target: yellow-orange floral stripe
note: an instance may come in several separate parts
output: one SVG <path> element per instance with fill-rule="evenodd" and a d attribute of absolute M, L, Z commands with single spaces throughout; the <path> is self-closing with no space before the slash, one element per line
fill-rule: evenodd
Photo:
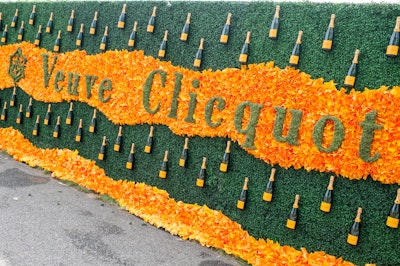
<path fill-rule="evenodd" d="M 304 167 L 307 171 L 314 170 L 336 173 L 351 179 L 363 179 L 370 175 L 374 180 L 389 184 L 400 183 L 400 177 L 394 173 L 400 172 L 400 132 L 397 128 L 400 124 L 400 87 L 395 87 L 390 90 L 386 87 L 360 92 L 351 91 L 348 95 L 344 89 L 337 90 L 333 81 L 325 82 L 321 79 L 313 79 L 307 74 L 291 68 L 281 69 L 274 66 L 273 62 L 249 65 L 247 69 L 226 69 L 222 71 L 207 70 L 198 72 L 173 65 L 144 55 L 143 51 L 108 51 L 102 54 L 88 55 L 83 50 L 59 54 L 48 88 L 44 88 L 44 79 L 42 54 L 49 54 L 49 70 L 55 54 L 36 47 L 29 43 L 23 43 L 4 46 L 0 48 L 0 89 L 13 87 L 13 82 L 8 73 L 9 57 L 19 46 L 27 58 L 25 77 L 16 84 L 37 100 L 55 102 L 76 100 L 84 102 L 100 110 L 114 123 L 132 125 L 145 123 L 166 125 L 176 134 L 181 135 L 209 137 L 228 137 L 242 145 L 246 136 L 238 132 L 233 123 L 235 110 L 240 103 L 247 101 L 263 105 L 256 130 L 255 145 L 256 149 L 245 149 L 251 154 L 271 164 L 277 164 L 286 168 L 293 167 L 297 169 Z M 345 139 L 337 151 L 326 153 L 319 151 L 313 141 L 312 133 L 316 122 L 326 115 L 337 117 L 345 126 Z M 272 133 L 276 113 L 274 106 L 303 111 L 298 140 L 299 145 L 295 146 L 276 141 Z M 380 153 L 380 157 L 376 162 L 370 163 L 363 161 L 358 154 L 363 127 L 359 124 L 364 121 L 366 114 L 375 109 L 378 114 L 376 123 L 384 127 L 374 133 L 370 154 Z M 147 77 L 153 70 L 161 70 L 167 72 L 165 87 L 161 87 L 160 76 L 155 78 L 150 97 L 150 108 L 154 109 L 159 102 L 162 108 L 155 114 L 149 114 L 143 106 L 143 88 Z M 215 128 L 209 127 L 204 118 L 204 112 L 207 101 L 217 95 L 226 101 L 225 109 L 220 111 L 214 108 L 213 120 L 222 119 L 221 125 Z M 178 98 L 177 118 L 168 117 L 170 110 L 176 76 L 175 71 L 183 75 L 181 91 Z M 112 81 L 112 91 L 106 91 L 104 97 L 110 96 L 110 100 L 105 104 L 98 99 L 98 92 L 100 81 L 107 78 Z M 71 95 L 67 90 L 69 72 L 79 74 L 78 96 Z M 186 122 L 190 98 L 188 93 L 197 93 L 197 107 L 194 114 L 195 123 Z M 92 89 L 90 98 L 86 98 L 86 88 L 85 75 L 96 75 L 98 79 Z M 65 80 L 58 82 L 58 87 L 63 88 L 60 92 L 54 91 L 54 76 L 59 69 L 65 73 Z M 324 146 L 329 145 L 333 134 L 332 125 L 328 124 L 324 134 Z M 199 88 L 194 89 L 191 82 L 197 78 L 200 82 Z M 287 129 L 290 115 L 285 124 Z"/>
<path fill-rule="evenodd" d="M 219 248 L 244 260 L 254 265 L 353 265 L 352 263 L 344 261 L 340 258 L 336 258 L 321 251 L 308 253 L 304 247 L 300 251 L 288 246 L 282 246 L 270 240 L 261 239 L 257 240 L 242 229 L 240 225 L 226 217 L 222 212 L 209 209 L 208 207 L 178 202 L 169 197 L 168 192 L 144 184 L 118 180 L 107 177 L 103 169 L 99 168 L 94 161 L 88 160 L 78 155 L 78 152 L 65 149 L 41 149 L 36 147 L 17 130 L 10 128 L 0 128 L 0 150 L 5 150 L 17 160 L 26 163 L 32 167 L 39 166 L 52 172 L 52 176 L 57 178 L 71 181 L 101 194 L 106 194 L 114 199 L 131 213 L 158 227 L 163 227 L 172 234 L 178 235 L 184 239 L 195 239 L 203 245 Z"/>

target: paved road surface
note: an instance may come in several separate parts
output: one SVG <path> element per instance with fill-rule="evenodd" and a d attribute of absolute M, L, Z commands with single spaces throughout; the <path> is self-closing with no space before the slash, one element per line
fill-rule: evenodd
<path fill-rule="evenodd" d="M 50 265 L 52 266 L 71 265 L 136 265 L 157 266 L 162 265 L 185 266 L 189 265 L 214 266 L 243 265 L 244 264 L 220 251 L 204 247 L 193 241 L 185 241 L 162 230 L 149 225 L 115 205 L 107 203 L 101 200 L 94 193 L 85 193 L 52 178 L 39 169 L 34 169 L 15 161 L 4 152 L 0 152 L 0 266 Z"/>

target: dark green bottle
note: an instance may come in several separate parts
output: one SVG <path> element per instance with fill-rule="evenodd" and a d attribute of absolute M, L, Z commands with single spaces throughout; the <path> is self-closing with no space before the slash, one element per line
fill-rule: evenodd
<path fill-rule="evenodd" d="M 320 206 L 320 210 L 326 212 L 330 212 L 332 201 L 332 194 L 333 188 L 334 176 L 331 176 L 330 179 L 328 186 L 323 198 Z"/>
<path fill-rule="evenodd" d="M 51 12 L 50 17 L 46 26 L 46 33 L 52 33 L 53 25 L 53 12 Z"/>
<path fill-rule="evenodd" d="M 4 106 L 2 111 L 0 119 L 3 121 L 5 121 L 7 118 L 7 102 L 4 102 Z"/>
<path fill-rule="evenodd" d="M 230 158 L 230 149 L 231 141 L 227 141 L 227 146 L 221 162 L 220 165 L 220 171 L 223 172 L 227 172 L 229 164 Z"/>
<path fill-rule="evenodd" d="M 39 132 L 39 125 L 40 121 L 39 123 L 40 116 L 38 114 L 36 120 L 32 133 L 33 136 L 37 136 Z"/>
<path fill-rule="evenodd" d="M 68 111 L 66 119 L 66 123 L 67 125 L 71 125 L 72 124 L 73 112 L 73 102 L 70 102 L 70 106 Z"/>
<path fill-rule="evenodd" d="M 400 212 L 400 188 L 398 188 L 396 198 L 392 207 L 387 218 L 386 225 L 391 228 L 398 228 L 399 224 Z"/>
<path fill-rule="evenodd" d="M 299 63 L 301 47 L 302 37 L 303 32 L 301 31 L 299 31 L 295 46 L 294 47 L 292 51 L 292 53 L 290 57 L 289 64 L 289 65 L 293 67 L 297 67 Z"/>
<path fill-rule="evenodd" d="M 181 167 L 186 167 L 187 160 L 188 156 L 188 142 L 189 138 L 185 138 L 185 141 L 183 149 L 180 156 L 179 165 Z"/>
<path fill-rule="evenodd" d="M 300 197 L 298 194 L 295 196 L 295 200 L 292 208 L 288 216 L 286 224 L 286 227 L 293 230 L 297 227 L 296 226 L 297 222 L 299 213 L 298 210 L 298 205 Z"/>
<path fill-rule="evenodd" d="M 39 28 L 37 33 L 35 37 L 34 44 L 36 46 L 40 46 L 42 35 L 42 25 L 39 25 Z"/>
<path fill-rule="evenodd" d="M 103 140 L 102 143 L 98 156 L 98 160 L 103 160 L 105 159 L 106 145 L 106 136 L 103 136 Z"/>
<path fill-rule="evenodd" d="M 196 186 L 200 187 L 204 187 L 205 180 L 206 178 L 206 157 L 203 157 L 202 165 L 197 179 L 196 182 Z"/>
<path fill-rule="evenodd" d="M 120 126 L 119 129 L 118 134 L 116 140 L 114 144 L 114 151 L 115 151 L 119 152 L 120 150 L 122 139 L 122 126 Z"/>
<path fill-rule="evenodd" d="M 356 246 L 358 243 L 359 236 L 360 232 L 360 228 L 361 218 L 362 208 L 358 208 L 357 213 L 357 215 L 351 228 L 347 238 L 347 242 L 348 244 Z"/>
<path fill-rule="evenodd" d="M 77 142 L 81 142 L 82 138 L 82 119 L 79 120 L 79 125 L 76 133 L 75 140 Z"/>
<path fill-rule="evenodd" d="M 22 104 L 20 104 L 19 112 L 18 112 L 16 120 L 16 124 L 21 124 L 22 120 L 23 112 L 22 108 Z"/>
<path fill-rule="evenodd" d="M 272 167 L 270 177 L 268 181 L 265 189 L 263 195 L 263 200 L 269 202 L 273 201 L 272 200 L 274 187 L 274 183 L 275 179 L 274 178 L 276 171 L 276 169 Z"/>
<path fill-rule="evenodd" d="M 53 49 L 54 52 L 58 52 L 60 51 L 61 39 L 61 30 L 59 30 L 58 33 Z"/>
<path fill-rule="evenodd" d="M 133 169 L 134 165 L 134 145 L 135 147 L 134 143 L 132 143 L 131 148 L 126 164 L 126 168 L 129 169 Z"/>
<path fill-rule="evenodd" d="M 0 12 L 0 32 L 2 30 L 3 26 L 2 12 Z"/>
<path fill-rule="evenodd" d="M 152 148 L 153 144 L 153 134 L 154 128 L 152 125 L 150 128 L 150 132 L 145 146 L 144 151 L 146 153 L 151 153 Z"/>
<path fill-rule="evenodd" d="M 196 53 L 194 61 L 194 67 L 199 69 L 201 66 L 202 59 L 204 47 L 204 38 L 201 38 L 199 47 Z"/>
<path fill-rule="evenodd" d="M 148 23 L 147 28 L 147 32 L 152 33 L 153 33 L 155 28 L 156 14 L 157 7 L 155 6 L 153 9 L 153 11 Z"/>
<path fill-rule="evenodd" d="M 163 161 L 160 168 L 159 175 L 160 178 L 165 179 L 167 177 L 168 167 L 168 151 L 169 150 L 165 151 L 165 153 Z"/>
<path fill-rule="evenodd" d="M 71 15 L 68 22 L 67 28 L 67 32 L 71 32 L 73 31 L 74 21 L 75 20 L 74 17 L 74 10 L 72 10 L 71 13 Z"/>
<path fill-rule="evenodd" d="M 97 21 L 98 13 L 99 12 L 95 11 L 94 18 L 91 24 L 89 33 L 91 34 L 89 35 L 95 35 L 97 27 Z"/>
<path fill-rule="evenodd" d="M 90 133 L 94 133 L 96 129 L 97 109 L 94 109 L 93 115 L 89 126 L 89 131 Z"/>
<path fill-rule="evenodd" d="M 190 29 L 190 23 L 191 13 L 188 13 L 187 16 L 187 18 L 184 26 L 181 33 L 180 40 L 184 42 L 187 42 Z"/>
<path fill-rule="evenodd" d="M 247 63 L 249 51 L 250 37 L 251 33 L 249 32 L 247 32 L 246 39 L 241 51 L 239 58 L 239 63 L 242 65 L 248 64 Z"/>
<path fill-rule="evenodd" d="M 324 38 L 322 45 L 322 49 L 325 51 L 331 51 L 333 42 L 334 30 L 334 26 L 335 14 L 332 14 L 331 17 L 329 25 Z"/>
<path fill-rule="evenodd" d="M 48 107 L 47 111 L 45 115 L 44 121 L 44 125 L 48 125 L 50 124 L 51 112 L 51 104 L 49 104 Z"/>
<path fill-rule="evenodd" d="M 34 25 L 36 18 L 36 5 L 33 5 L 32 11 L 29 18 L 29 25 Z"/>
<path fill-rule="evenodd" d="M 280 13 L 280 6 L 278 5 L 277 4 L 273 20 L 272 21 L 269 32 L 269 38 L 273 40 L 276 40 L 278 35 L 279 26 L 280 18 L 279 11 Z"/>
<path fill-rule="evenodd" d="M 229 39 L 230 23 L 232 22 L 230 22 L 232 14 L 230 13 L 229 13 L 227 18 L 226 23 L 222 31 L 220 38 L 220 43 L 223 44 L 227 44 Z"/>
<path fill-rule="evenodd" d="M 244 185 L 243 187 L 237 203 L 237 208 L 242 210 L 246 207 L 245 206 L 247 199 L 248 183 L 249 179 L 247 176 L 244 181 Z"/>
<path fill-rule="evenodd" d="M 57 120 L 53 133 L 53 137 L 55 138 L 58 138 L 59 137 L 60 127 L 60 115 L 59 117 L 58 115 Z"/>
<path fill-rule="evenodd" d="M 24 21 L 22 21 L 21 24 L 21 26 L 18 32 L 17 39 L 19 41 L 23 41 L 24 35 Z"/>
<path fill-rule="evenodd" d="M 14 107 L 16 104 L 16 86 L 15 88 L 14 86 L 13 91 L 10 101 L 9 105 L 10 107 Z"/>
<path fill-rule="evenodd" d="M 400 17 L 397 17 L 396 22 L 396 24 L 388 44 L 386 51 L 386 55 L 389 57 L 396 57 L 398 56 L 400 40 Z"/>
<path fill-rule="evenodd" d="M 25 117 L 30 118 L 32 114 L 32 97 L 30 97 L 28 106 L 27 107 L 25 114 Z"/>
<path fill-rule="evenodd" d="M 125 26 L 126 9 L 126 4 L 124 4 L 122 10 L 122 11 L 119 17 L 118 24 L 118 28 L 123 29 Z"/>
<path fill-rule="evenodd" d="M 361 51 L 357 49 L 355 52 L 355 54 L 352 63 L 349 68 L 344 82 L 344 87 L 349 89 L 354 88 L 355 83 L 356 79 L 357 71 L 358 57 L 360 52 Z"/>
<path fill-rule="evenodd" d="M 76 41 L 76 47 L 78 48 L 82 47 L 83 39 L 83 30 L 84 24 L 81 24 L 80 26 L 80 30 L 77 36 Z"/>
<path fill-rule="evenodd" d="M 135 21 L 134 24 L 132 31 L 129 38 L 128 45 L 129 48 L 133 49 L 135 45 L 137 33 L 137 21 Z"/>
<path fill-rule="evenodd" d="M 17 27 L 18 19 L 18 10 L 17 8 L 11 22 L 11 26 L 12 28 L 16 28 Z"/>
<path fill-rule="evenodd" d="M 160 46 L 160 48 L 158 52 L 158 57 L 161 58 L 165 58 L 167 48 L 168 36 L 168 30 L 166 30 L 164 34 L 163 40 Z"/>
<path fill-rule="evenodd" d="M 100 47 L 100 51 L 105 52 L 107 44 L 108 36 L 108 26 L 106 26 L 105 29 L 103 36 L 101 40 Z"/>
<path fill-rule="evenodd" d="M 5 44 L 6 42 L 7 44 L 8 30 L 8 26 L 6 23 L 4 30 L 2 34 L 1 43 Z"/>

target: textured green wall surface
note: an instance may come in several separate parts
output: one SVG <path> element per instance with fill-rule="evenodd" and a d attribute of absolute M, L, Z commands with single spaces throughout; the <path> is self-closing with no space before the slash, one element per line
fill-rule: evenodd
<path fill-rule="evenodd" d="M 7 111 L 7 121 L 0 121 L 1 128 L 11 126 L 20 131 L 37 146 L 43 148 L 59 147 L 77 150 L 86 158 L 95 160 L 113 179 L 126 179 L 149 184 L 168 191 L 173 198 L 189 203 L 205 204 L 213 209 L 221 210 L 257 238 L 268 238 L 296 248 L 305 247 L 310 251 L 322 250 L 328 253 L 359 264 L 373 262 L 379 265 L 400 265 L 398 240 L 400 236 L 399 230 L 388 229 L 384 224 L 396 194 L 397 185 L 386 185 L 370 180 L 354 181 L 339 177 L 335 180 L 334 199 L 331 213 L 327 214 L 320 211 L 319 206 L 331 174 L 312 171 L 277 168 L 274 199 L 271 203 L 262 202 L 262 195 L 272 167 L 248 154 L 237 143 L 233 143 L 231 150 L 231 162 L 228 173 L 220 173 L 219 165 L 225 149 L 227 139 L 194 137 L 189 139 L 189 159 L 187 168 L 178 167 L 179 156 L 184 144 L 184 137 L 174 135 L 166 126 L 155 126 L 154 147 L 152 154 L 145 154 L 143 150 L 151 125 L 124 126 L 121 152 L 113 152 L 113 144 L 118 132 L 118 125 L 114 125 L 102 114 L 98 112 L 98 130 L 93 135 L 87 131 L 94 108 L 78 102 L 74 102 L 74 117 L 72 125 L 65 124 L 69 103 L 52 104 L 52 117 L 49 127 L 42 124 L 47 107 L 46 103 L 33 101 L 33 118 L 24 118 L 21 126 L 15 123 L 18 107 L 10 107 Z M 276 3 L 262 2 L 250 3 L 204 2 L 172 2 L 170 6 L 163 2 L 127 2 L 126 29 L 116 29 L 123 2 L 79 2 L 67 3 L 59 2 L 36 4 L 37 20 L 34 26 L 26 25 L 24 39 L 33 42 L 38 26 L 47 24 L 50 12 L 54 12 L 54 30 L 52 34 L 43 33 L 42 46 L 51 51 L 59 29 L 62 30 L 61 53 L 74 50 L 80 22 L 85 25 L 83 48 L 90 54 L 97 54 L 105 26 L 109 26 L 109 39 L 107 50 L 126 49 L 134 21 L 138 21 L 138 37 L 135 49 L 144 50 L 146 55 L 156 57 L 165 30 L 170 30 L 166 60 L 190 69 L 201 38 L 205 38 L 205 49 L 203 55 L 203 69 L 223 69 L 229 67 L 239 67 L 238 58 L 248 30 L 252 32 L 250 47 L 249 63 L 273 61 L 281 68 L 286 67 L 299 30 L 304 31 L 299 69 L 317 78 L 334 81 L 340 89 L 356 48 L 361 50 L 356 89 L 400 85 L 400 58 L 386 58 L 385 51 L 397 17 L 400 13 L 400 5 L 371 4 L 365 5 L 339 4 L 281 3 L 281 23 L 278 40 L 274 41 L 268 38 L 268 32 L 275 10 Z M 20 9 L 18 29 L 9 29 L 9 44 L 16 41 L 20 21 L 27 23 L 32 7 L 32 3 L 0 3 L 3 20 L 3 26 L 10 23 L 16 8 Z M 347 244 L 346 238 L 359 206 L 363 208 L 360 240 L 356 248 Z M 322 51 L 321 44 L 332 13 L 336 14 L 334 47 L 330 53 Z M 296 230 L 286 229 L 285 223 L 296 193 L 300 195 L 299 218 Z M 249 195 L 245 211 L 237 209 L 236 205 L 245 177 L 249 177 Z M 195 187 L 195 182 L 200 169 L 202 157 L 207 157 L 207 180 L 204 188 Z M 228 12 L 232 13 L 229 45 L 218 44 Z M 191 27 L 188 43 L 180 42 L 179 37 L 188 12 L 192 12 Z M 165 150 L 170 150 L 168 178 L 164 180 L 157 177 Z M 158 6 L 155 34 L 146 33 L 146 28 L 153 6 Z M 133 170 L 124 169 L 131 143 L 135 143 L 135 166 Z M 108 137 L 106 157 L 105 161 L 98 161 L 97 157 L 104 134 Z M 95 11 L 99 12 L 97 33 L 94 37 L 87 33 Z M 80 117 L 83 119 L 84 132 L 82 142 L 78 143 L 74 140 Z M 25 109 L 30 97 L 18 88 L 17 97 L 17 106 L 21 103 Z M 54 140 L 52 134 L 58 114 L 62 118 L 60 137 Z M 66 31 L 71 9 L 75 9 L 75 26 L 72 34 Z M 12 89 L 0 90 L 0 107 L 11 98 Z M 36 114 L 41 116 L 39 136 L 31 136 Z"/>

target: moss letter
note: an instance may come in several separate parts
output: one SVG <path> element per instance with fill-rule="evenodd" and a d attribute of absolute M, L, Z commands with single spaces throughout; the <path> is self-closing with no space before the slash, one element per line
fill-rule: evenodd
<path fill-rule="evenodd" d="M 143 90 L 143 104 L 144 108 L 148 113 L 153 114 L 157 113 L 160 108 L 161 104 L 162 103 L 158 102 L 157 106 L 153 111 L 150 107 L 150 95 L 153 83 L 154 77 L 158 73 L 161 77 L 161 83 L 162 87 L 165 87 L 166 76 L 167 72 L 160 70 L 155 70 L 150 73 L 145 82 L 145 84 Z"/>
<path fill-rule="evenodd" d="M 242 145 L 243 147 L 248 148 L 255 149 L 254 142 L 256 130 L 256 127 L 258 123 L 258 119 L 260 112 L 260 111 L 263 107 L 263 105 L 249 102 L 243 102 L 236 107 L 234 118 L 234 124 L 237 131 L 242 134 L 246 134 L 246 138 L 243 144 Z M 244 114 L 244 111 L 246 107 L 250 107 L 250 118 L 247 126 L 244 130 L 242 127 L 242 123 Z"/>
<path fill-rule="evenodd" d="M 197 94 L 195 93 L 190 92 L 189 94 L 190 98 L 188 114 L 186 118 L 185 117 L 185 121 L 190 123 L 194 123 L 197 121 L 193 118 L 196 107 L 197 101 Z"/>
<path fill-rule="evenodd" d="M 359 124 L 363 127 L 362 134 L 359 149 L 359 155 L 362 160 L 370 163 L 374 162 L 379 159 L 380 155 L 381 154 L 377 153 L 374 156 L 370 157 L 371 147 L 373 139 L 374 131 L 375 130 L 382 129 L 382 126 L 380 125 L 375 124 L 377 113 L 376 109 L 366 114 L 365 119 L 364 121 Z"/>
<path fill-rule="evenodd" d="M 218 102 L 217 104 L 217 108 L 220 112 L 221 111 L 225 108 L 225 102 L 223 98 L 216 96 L 215 96 L 208 101 L 205 107 L 205 120 L 208 125 L 213 128 L 215 128 L 219 126 L 222 122 L 222 120 L 221 118 L 215 123 L 212 122 L 212 118 L 213 110 L 214 107 L 216 102 Z"/>
<path fill-rule="evenodd" d="M 96 76 L 89 75 L 85 75 L 86 81 L 86 96 L 88 100 L 91 96 L 91 90 L 94 84 L 98 77 Z"/>
<path fill-rule="evenodd" d="M 174 86 L 174 90 L 172 99 L 171 104 L 170 112 L 168 116 L 168 117 L 177 119 L 178 98 L 181 87 L 181 81 L 183 77 L 183 76 L 181 73 L 177 72 L 175 74 L 176 80 Z"/>
<path fill-rule="evenodd" d="M 54 79 L 54 89 L 56 92 L 60 92 L 63 88 L 64 87 L 59 87 L 58 84 L 59 81 L 64 81 L 65 77 L 65 76 L 62 70 L 59 70 L 56 74 L 56 75 Z"/>
<path fill-rule="evenodd" d="M 53 59 L 53 63 L 51 67 L 50 66 L 50 71 L 48 71 L 48 61 L 49 55 L 47 54 L 42 54 L 43 65 L 44 81 L 44 87 L 47 88 L 48 86 L 49 81 L 52 74 L 54 70 L 55 66 L 58 57 L 56 54 Z"/>
<path fill-rule="evenodd" d="M 108 97 L 104 98 L 104 91 L 111 91 L 112 89 L 112 83 L 110 79 L 106 78 L 107 79 L 102 80 L 99 87 L 98 96 L 100 101 L 104 103 L 108 102 L 110 98 L 110 96 L 106 96 Z"/>
<path fill-rule="evenodd" d="M 67 89 L 69 94 L 78 96 L 77 88 L 78 88 L 79 81 L 80 77 L 79 74 L 70 72 L 68 74 L 68 85 Z"/>
<path fill-rule="evenodd" d="M 282 135 L 283 127 L 286 115 L 286 109 L 278 106 L 277 106 L 273 108 L 277 112 L 275 118 L 273 129 L 273 135 L 275 139 L 279 142 L 286 142 L 290 144 L 291 145 L 295 145 L 295 146 L 299 145 L 298 140 L 298 133 L 302 116 L 302 112 L 301 110 L 297 110 L 291 109 L 288 111 L 291 113 L 292 117 L 287 135 L 284 138 Z"/>
<path fill-rule="evenodd" d="M 328 153 L 333 152 L 340 148 L 340 147 L 345 136 L 344 127 L 342 123 L 337 117 L 333 116 L 325 116 L 317 121 L 314 127 L 313 132 L 313 139 L 314 143 L 318 149 L 322 152 Z M 326 124 L 328 120 L 329 120 L 333 121 L 334 125 L 334 134 L 333 139 L 331 143 L 328 148 L 326 148 L 322 146 L 323 138 L 323 134 Z"/>

